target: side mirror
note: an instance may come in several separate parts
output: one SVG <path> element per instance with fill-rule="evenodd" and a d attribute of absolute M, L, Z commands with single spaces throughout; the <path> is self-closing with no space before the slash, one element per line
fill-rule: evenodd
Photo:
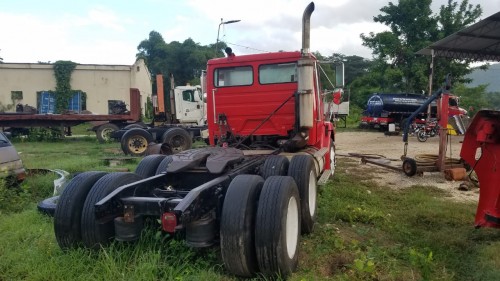
<path fill-rule="evenodd" d="M 340 62 L 335 65 L 336 83 L 336 85 L 335 86 L 340 88 L 344 86 L 344 63 L 342 62 Z"/>
<path fill-rule="evenodd" d="M 342 101 L 342 96 L 343 92 L 342 89 L 339 89 L 332 93 L 333 97 L 333 103 L 337 105 L 339 105 Z"/>

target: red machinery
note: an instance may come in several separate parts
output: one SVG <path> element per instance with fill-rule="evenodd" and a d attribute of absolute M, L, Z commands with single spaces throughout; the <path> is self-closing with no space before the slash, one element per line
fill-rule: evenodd
<path fill-rule="evenodd" d="M 500 111 L 494 111 L 484 110 L 478 112 L 475 116 L 465 135 L 460 155 L 472 168 L 477 174 L 480 184 L 480 193 L 479 202 L 476 214 L 475 223 L 476 227 L 500 227 L 500 173 L 499 169 L 500 161 Z"/>
<path fill-rule="evenodd" d="M 414 176 L 418 171 L 422 172 L 427 171 L 444 171 L 448 168 L 445 163 L 446 158 L 447 138 L 448 130 L 447 125 L 450 112 L 449 108 L 450 94 L 448 90 L 451 86 L 450 78 L 448 76 L 446 80 L 446 85 L 437 91 L 423 104 L 414 112 L 408 118 L 403 130 L 403 142 L 405 142 L 404 154 L 402 157 L 403 163 L 402 167 L 403 171 L 407 176 Z M 418 114 L 427 108 L 430 103 L 435 100 L 437 100 L 438 107 L 437 111 L 440 129 L 439 152 L 438 158 L 435 163 L 436 165 L 425 167 L 417 167 L 416 161 L 414 159 L 407 157 L 408 133 L 409 125 Z"/>

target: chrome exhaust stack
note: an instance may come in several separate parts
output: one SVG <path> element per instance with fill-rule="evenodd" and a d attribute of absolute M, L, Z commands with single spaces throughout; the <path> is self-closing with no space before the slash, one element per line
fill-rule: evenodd
<path fill-rule="evenodd" d="M 289 151 L 299 150 L 306 146 L 309 138 L 309 130 L 314 126 L 314 117 L 313 113 L 314 105 L 314 84 L 314 73 L 315 61 L 312 57 L 310 51 L 310 18 L 315 7 L 314 2 L 311 2 L 304 11 L 302 21 L 302 42 L 301 57 L 298 61 L 297 68 L 297 81 L 298 87 L 297 91 L 298 97 L 296 100 L 298 112 L 294 113 L 298 116 L 298 127 L 293 138 L 289 140 L 288 145 Z"/>
<path fill-rule="evenodd" d="M 302 56 L 304 56 L 310 53 L 310 19 L 311 15 L 315 8 L 315 6 L 314 2 L 311 2 L 306 8 L 303 13 L 302 24 L 302 51 L 301 49 Z"/>
<path fill-rule="evenodd" d="M 310 18 L 315 6 L 313 1 L 304 10 L 302 22 L 302 57 L 298 62 L 298 82 L 299 104 L 299 112 L 300 128 L 313 128 L 314 89 L 314 70 L 315 62 L 310 53 Z"/>

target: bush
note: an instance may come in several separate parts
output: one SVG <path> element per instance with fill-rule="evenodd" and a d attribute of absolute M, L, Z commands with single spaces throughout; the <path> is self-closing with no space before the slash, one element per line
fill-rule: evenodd
<path fill-rule="evenodd" d="M 5 213 L 19 212 L 23 210 L 30 201 L 29 194 L 23 189 L 19 186 L 8 186 L 5 179 L 0 179 L 0 213 L 7 212 Z"/>

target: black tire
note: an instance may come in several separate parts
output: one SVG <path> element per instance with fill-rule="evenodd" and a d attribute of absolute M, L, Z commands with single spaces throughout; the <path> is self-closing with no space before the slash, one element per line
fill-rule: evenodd
<path fill-rule="evenodd" d="M 425 142 L 427 139 L 428 138 L 427 135 L 424 130 L 426 129 L 423 129 L 417 133 L 417 138 L 419 142 Z"/>
<path fill-rule="evenodd" d="M 172 156 L 169 155 L 164 158 L 158 166 L 155 174 L 157 175 L 161 173 L 165 173 L 168 166 L 172 161 L 173 160 Z"/>
<path fill-rule="evenodd" d="M 57 242 L 60 248 L 64 250 L 78 247 L 82 240 L 81 233 L 81 219 L 84 202 L 90 190 L 97 181 L 107 173 L 103 172 L 99 172 L 86 172 L 76 175 L 66 186 L 61 195 L 58 203 L 58 207 L 55 212 L 54 219 L 54 230 Z"/>
<path fill-rule="evenodd" d="M 135 173 L 144 178 L 147 178 L 155 175 L 158 167 L 159 165 L 166 156 L 167 155 L 163 155 L 158 154 L 154 155 L 149 155 L 143 158 L 138 165 L 135 170 Z"/>
<path fill-rule="evenodd" d="M 266 179 L 271 176 L 283 176 L 287 175 L 287 173 L 289 165 L 289 161 L 287 157 L 280 155 L 271 155 L 266 158 L 266 159 L 264 163 L 261 168 L 261 173 L 263 178 Z"/>
<path fill-rule="evenodd" d="M 417 164 L 415 160 L 411 158 L 405 158 L 402 165 L 402 169 L 406 176 L 411 177 L 415 175 L 417 171 Z"/>
<path fill-rule="evenodd" d="M 317 211 L 317 179 L 314 162 L 313 158 L 309 155 L 294 155 L 291 160 L 290 166 L 288 172 L 288 176 L 291 176 L 295 181 L 299 191 L 301 207 L 301 219 L 302 223 L 301 228 L 303 234 L 308 234 L 312 232 L 315 223 Z"/>
<path fill-rule="evenodd" d="M 169 145 L 172 150 L 174 154 L 182 151 L 190 149 L 192 146 L 192 139 L 189 133 L 189 132 L 182 128 L 169 128 L 162 136 L 162 143 L 165 143 Z"/>
<path fill-rule="evenodd" d="M 88 194 L 83 207 L 81 220 L 82 240 L 85 247 L 93 249 L 98 249 L 109 244 L 114 236 L 114 221 L 112 217 L 106 223 L 97 223 L 95 216 L 95 204 L 105 197 L 117 188 L 121 186 L 141 180 L 143 178 L 134 173 L 124 173 L 120 172 L 105 175 L 96 182 Z"/>
<path fill-rule="evenodd" d="M 258 270 L 257 261 L 254 243 L 255 219 L 258 199 L 264 182 L 263 178 L 257 175 L 238 175 L 231 181 L 226 194 L 222 211 L 220 229 L 220 244 L 222 259 L 225 265 L 226 269 L 235 275 L 243 277 L 252 277 Z"/>
<path fill-rule="evenodd" d="M 255 229 L 255 242 L 258 265 L 261 272 L 266 275 L 271 276 L 279 276 L 284 279 L 296 269 L 298 262 L 298 253 L 300 233 L 300 201 L 298 189 L 293 178 L 286 176 L 270 176 L 264 183 L 259 199 L 256 218 Z"/>
<path fill-rule="evenodd" d="M 130 124 L 122 128 L 125 130 L 128 130 L 136 128 L 140 129 L 144 129 L 145 127 L 145 126 L 138 124 Z"/>
<path fill-rule="evenodd" d="M 134 128 L 125 132 L 121 139 L 121 147 L 123 152 L 127 155 L 137 156 L 141 156 L 145 154 L 147 150 L 149 143 L 153 142 L 153 138 L 150 133 L 143 129 Z"/>
<path fill-rule="evenodd" d="M 111 140 L 111 133 L 113 133 L 115 131 L 119 130 L 119 127 L 116 125 L 111 123 L 108 123 L 101 125 L 97 128 L 96 132 L 96 136 L 99 142 L 103 143 L 108 141 Z"/>
<path fill-rule="evenodd" d="M 54 216 L 58 201 L 60 196 L 54 196 L 45 199 L 41 201 L 37 204 L 37 208 L 40 213 L 53 217 Z"/>

